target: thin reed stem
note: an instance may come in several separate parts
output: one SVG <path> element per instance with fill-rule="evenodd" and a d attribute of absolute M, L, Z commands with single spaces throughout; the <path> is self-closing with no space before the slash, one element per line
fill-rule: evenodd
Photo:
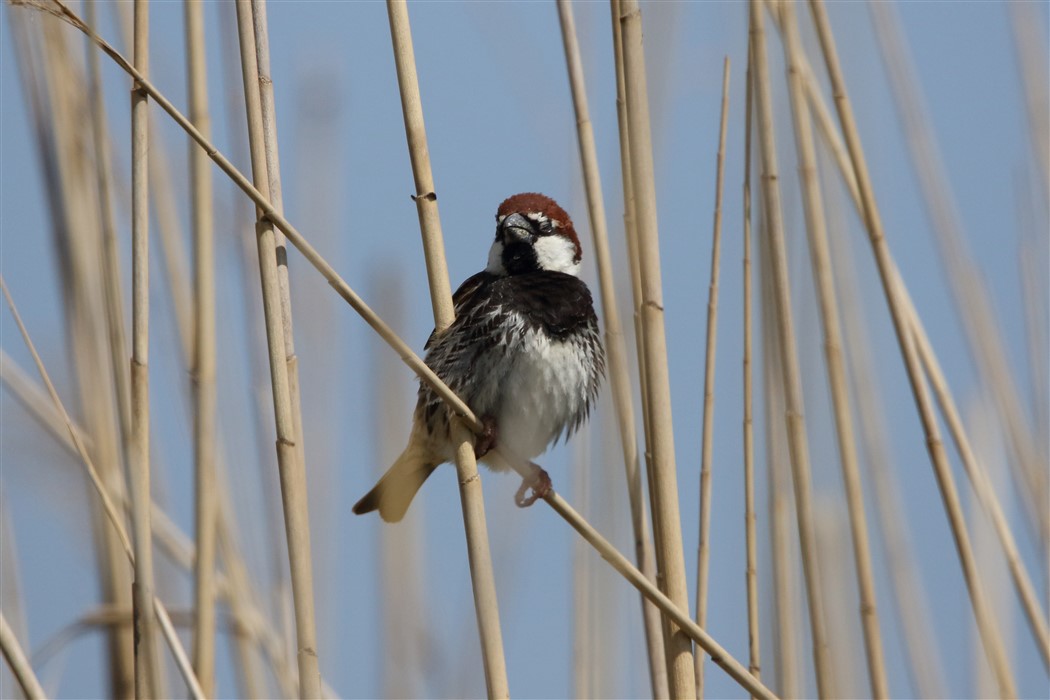
<path fill-rule="evenodd" d="M 743 355 L 742 363 L 743 383 L 743 449 L 744 465 L 746 566 L 745 579 L 747 595 L 748 625 L 749 670 L 754 677 L 760 678 L 760 635 L 758 597 L 758 575 L 757 521 L 755 507 L 754 468 L 752 338 L 752 216 L 751 183 L 753 96 L 753 80 L 750 33 L 749 32 L 745 88 L 745 116 L 743 202 Z"/>
<path fill-rule="evenodd" d="M 861 199 L 863 216 L 911 386 L 926 438 L 927 446 L 951 525 L 978 628 L 986 654 L 995 674 L 1000 693 L 1005 697 L 1016 697 L 1016 689 L 1008 659 L 981 585 L 954 482 L 940 436 L 933 408 L 922 373 L 913 338 L 908 326 L 907 315 L 897 287 L 892 259 L 885 238 L 857 129 L 825 8 L 821 0 L 810 0 L 810 6 L 831 84 L 842 131 L 849 152 Z"/>
<path fill-rule="evenodd" d="M 567 0 L 558 0 L 557 5 L 577 128 L 577 136 L 598 274 L 605 334 L 605 350 L 624 463 L 637 567 L 651 580 L 655 579 L 654 563 L 640 469 L 635 429 L 635 416 L 627 363 L 626 348 L 615 291 L 613 267 L 609 247 L 606 215 L 593 129 L 589 114 L 584 74 L 571 3 Z M 659 665 L 663 666 L 662 635 L 658 610 L 642 597 L 641 602 L 647 654 L 652 672 L 654 660 L 660 659 Z"/>
<path fill-rule="evenodd" d="M 285 333 L 290 331 L 290 316 L 286 316 L 280 279 L 277 243 L 272 221 L 260 209 L 257 213 L 256 230 L 277 439 L 277 453 L 291 577 L 296 633 L 296 652 L 299 674 L 299 693 L 302 698 L 320 697 L 320 676 L 317 648 L 312 573 L 312 565 L 305 467 L 300 459 L 299 434 L 294 416 L 297 407 L 289 379 Z M 267 140 L 272 138 L 264 123 L 260 91 L 260 75 L 251 0 L 237 0 L 237 15 L 254 187 L 269 196 L 273 178 L 270 174 Z M 279 214 L 279 204 L 269 205 Z"/>
<path fill-rule="evenodd" d="M 194 388 L 195 533 L 196 537 L 193 644 L 193 665 L 205 695 L 214 696 L 215 678 L 215 561 L 218 500 L 215 473 L 217 413 L 216 404 L 215 273 L 211 168 L 206 155 L 191 142 L 189 151 L 192 224 L 194 243 L 194 355 L 192 365 Z M 187 71 L 190 118 L 205 136 L 210 135 L 210 118 L 208 109 L 203 4 L 188 1 L 185 5 Z"/>
<path fill-rule="evenodd" d="M 404 0 L 388 0 L 387 7 L 407 140 L 413 171 L 416 203 L 427 269 L 436 332 L 440 333 L 453 323 L 455 315 L 445 256 L 441 226 L 428 149 L 407 5 Z M 498 605 L 487 530 L 481 481 L 478 474 L 472 437 L 466 426 L 455 419 L 452 423 L 452 434 L 468 553 L 488 698 L 504 698 L 509 696 Z"/>
<path fill-rule="evenodd" d="M 0 650 L 20 687 L 28 700 L 42 700 L 46 697 L 45 693 L 22 648 L 14 632 L 4 615 L 0 612 Z"/>
<path fill-rule="evenodd" d="M 762 0 L 752 0 L 750 16 L 756 87 L 756 99 L 762 168 L 764 209 L 768 224 L 766 245 L 770 259 L 774 300 L 776 307 L 776 326 L 784 385 L 785 415 L 798 531 L 810 624 L 810 630 L 818 692 L 821 698 L 833 697 L 823 607 L 823 601 L 814 526 L 809 452 L 804 419 L 804 403 L 791 305 L 791 298 L 778 179 L 773 110 L 764 27 Z"/>
<path fill-rule="evenodd" d="M 717 341 L 717 326 L 722 208 L 724 185 L 725 144 L 727 128 L 730 63 L 728 56 L 724 58 L 719 140 L 716 162 L 716 184 L 709 293 L 707 308 L 702 445 L 702 457 L 700 477 L 700 503 L 696 603 L 696 622 L 701 627 L 706 627 L 710 546 L 711 497 L 712 492 L 711 475 L 713 450 L 715 362 Z M 697 697 L 702 698 L 704 694 L 704 654 L 698 651 L 694 657 Z"/>
<path fill-rule="evenodd" d="M 150 512 L 150 425 L 149 392 L 149 174 L 148 95 L 136 84 L 132 90 L 132 348 L 131 371 L 132 440 L 129 475 L 136 566 L 133 590 L 135 618 L 135 687 L 137 699 L 155 697 L 160 691 L 160 668 L 155 642 L 155 624 L 151 602 L 154 590 Z M 148 45 L 149 16 L 148 0 L 134 0 L 134 62 L 143 75 L 148 75 L 149 62 Z"/>
<path fill-rule="evenodd" d="M 679 510 L 669 378 L 663 308 L 654 169 L 642 33 L 641 11 L 637 0 L 622 0 L 620 9 L 627 115 L 636 215 L 637 250 L 643 302 L 641 309 L 644 345 L 645 401 L 648 405 L 650 432 L 647 447 L 652 457 L 650 489 L 653 505 L 655 544 L 658 575 L 669 598 L 682 610 L 688 610 L 689 604 Z M 688 700 L 695 696 L 695 674 L 691 642 L 678 623 L 672 623 L 664 644 L 669 661 L 669 686 L 672 698 Z"/>
<path fill-rule="evenodd" d="M 788 70 L 788 83 L 799 166 L 799 173 L 814 282 L 818 294 L 820 318 L 824 333 L 825 363 L 831 395 L 842 476 L 846 495 L 870 688 L 873 698 L 889 697 L 889 692 L 878 615 L 867 525 L 844 360 L 842 354 L 842 335 L 839 319 L 839 306 L 834 287 L 831 257 L 827 237 L 823 200 L 817 176 L 817 164 L 808 104 L 804 89 L 800 61 L 803 51 L 793 4 L 788 2 L 781 4 L 781 31 Z"/>

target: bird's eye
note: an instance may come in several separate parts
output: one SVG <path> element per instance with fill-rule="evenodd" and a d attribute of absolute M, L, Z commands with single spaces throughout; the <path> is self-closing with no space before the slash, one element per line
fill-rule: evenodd
<path fill-rule="evenodd" d="M 531 222 L 535 224 L 537 234 L 541 236 L 552 235 L 554 227 L 551 220 L 544 216 L 529 215 L 528 217 Z"/>

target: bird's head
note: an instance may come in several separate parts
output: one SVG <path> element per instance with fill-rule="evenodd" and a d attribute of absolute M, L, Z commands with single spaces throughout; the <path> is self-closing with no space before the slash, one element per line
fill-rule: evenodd
<path fill-rule="evenodd" d="M 579 276 L 582 249 L 570 217 L 553 199 L 539 193 L 521 193 L 506 199 L 497 210 L 495 239 L 489 252 L 487 272 L 498 275 L 514 275 L 540 271 L 554 271 Z"/>

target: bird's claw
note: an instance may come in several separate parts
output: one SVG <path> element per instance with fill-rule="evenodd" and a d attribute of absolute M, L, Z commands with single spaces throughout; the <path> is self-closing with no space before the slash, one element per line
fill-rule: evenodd
<path fill-rule="evenodd" d="M 553 487 L 551 479 L 548 473 L 544 470 L 536 465 L 532 465 L 535 469 L 531 476 L 524 478 L 521 485 L 515 495 L 515 502 L 518 507 L 523 508 L 529 507 L 538 500 L 546 497 L 553 491 Z M 530 488 L 532 493 L 528 494 Z"/>
<path fill-rule="evenodd" d="M 483 432 L 476 438 L 474 451 L 476 459 L 480 459 L 495 447 L 498 435 L 498 429 L 496 421 L 494 417 L 490 415 L 485 415 L 481 417 L 481 421 L 483 428 Z"/>

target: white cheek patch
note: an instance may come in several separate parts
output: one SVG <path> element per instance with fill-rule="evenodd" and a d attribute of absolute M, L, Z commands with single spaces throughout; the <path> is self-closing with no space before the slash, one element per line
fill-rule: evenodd
<path fill-rule="evenodd" d="M 496 275 L 506 275 L 506 271 L 503 265 L 502 259 L 502 255 L 504 247 L 502 242 L 497 238 L 493 243 L 489 251 L 486 272 Z"/>
<path fill-rule="evenodd" d="M 576 253 L 575 243 L 561 235 L 551 235 L 538 238 L 534 244 L 538 267 L 543 270 L 560 272 L 576 276 L 580 274 L 580 263 L 574 260 Z"/>

